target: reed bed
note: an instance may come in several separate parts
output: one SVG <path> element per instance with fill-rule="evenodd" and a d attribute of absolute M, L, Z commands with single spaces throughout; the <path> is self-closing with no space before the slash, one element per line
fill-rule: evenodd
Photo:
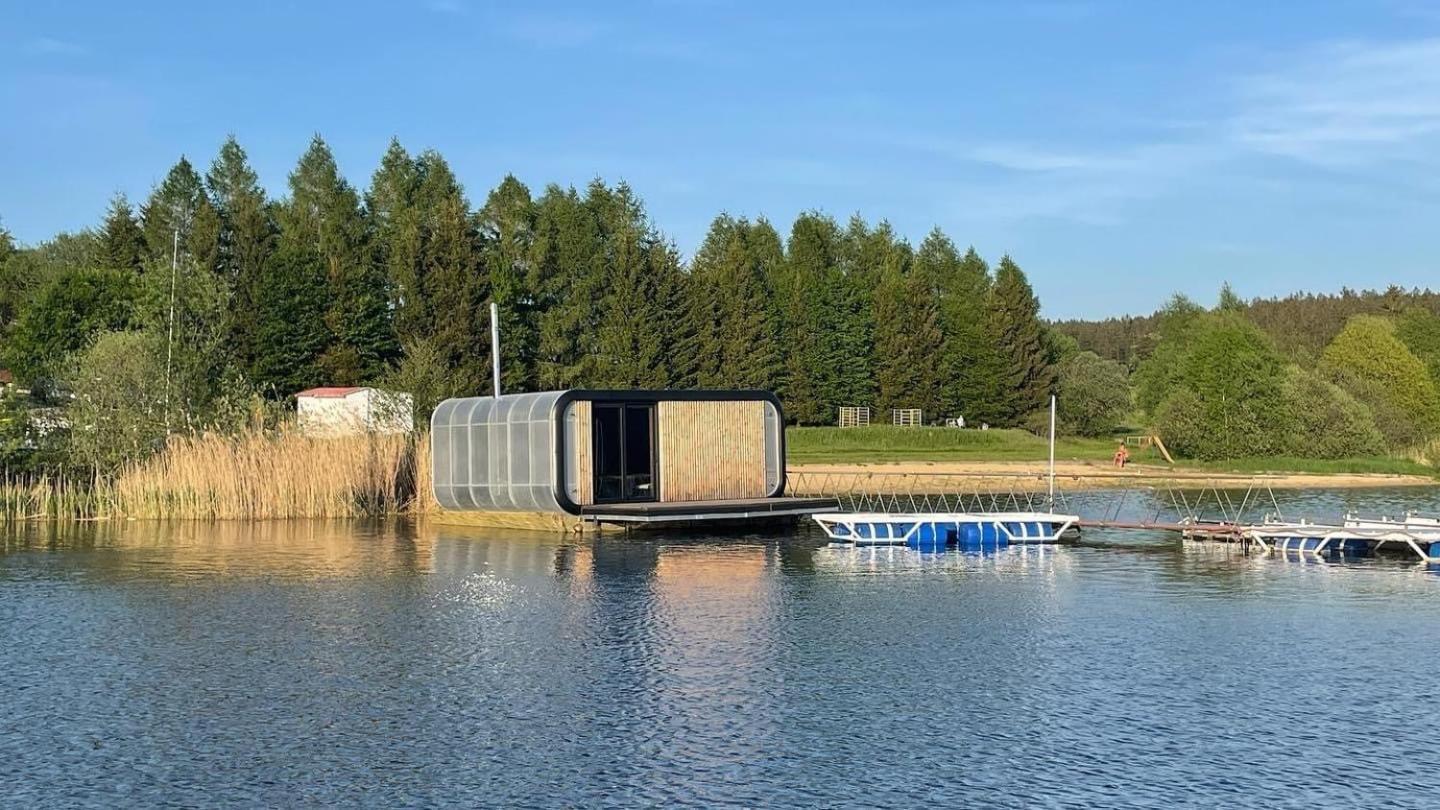
<path fill-rule="evenodd" d="M 247 519 L 340 518 L 426 512 L 433 501 L 429 485 L 429 436 L 371 434 L 330 438 L 304 436 L 292 431 L 268 432 L 256 430 L 232 436 L 205 434 L 172 438 L 158 454 L 125 465 L 111 475 L 82 478 L 59 476 L 34 479 L 0 479 L 0 520 L 13 521 L 57 519 Z"/>
<path fill-rule="evenodd" d="M 103 482 L 92 477 L 76 478 L 57 474 L 53 476 L 31 477 L 0 477 L 0 522 L 14 522 L 64 519 L 69 520 L 87 520 L 102 519 L 114 513 L 113 493 Z"/>

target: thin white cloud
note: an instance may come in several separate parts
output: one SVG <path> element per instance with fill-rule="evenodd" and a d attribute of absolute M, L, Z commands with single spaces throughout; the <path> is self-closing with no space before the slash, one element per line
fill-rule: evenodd
<path fill-rule="evenodd" d="M 1227 124 L 1227 134 L 1239 147 L 1327 166 L 1354 166 L 1395 160 L 1421 159 L 1435 154 L 1436 141 L 1440 139 L 1440 38 L 1388 43 L 1348 43 L 1317 48 L 1286 67 L 1243 79 L 1239 84 L 1243 107 Z"/>
<path fill-rule="evenodd" d="M 42 36 L 31 40 L 26 44 L 26 51 L 34 55 L 57 56 L 78 56 L 88 53 L 88 48 L 81 44 L 51 37 Z"/>
<path fill-rule="evenodd" d="M 526 15 L 513 18 L 502 24 L 501 29 L 511 37 L 537 47 L 550 48 L 573 48 L 589 45 L 601 39 L 611 28 L 606 24 L 577 17 L 548 15 Z"/>
<path fill-rule="evenodd" d="M 972 183 L 966 192 L 982 189 L 988 204 L 971 215 L 996 219 L 1061 218 L 1092 225 L 1120 225 L 1139 202 L 1218 182 L 1261 189 L 1267 177 L 1285 177 L 1284 187 L 1293 189 L 1299 178 L 1285 174 L 1285 164 L 1318 167 L 1331 173 L 1310 176 L 1311 194 L 1327 190 L 1361 204 L 1384 205 L 1397 185 L 1428 189 L 1430 173 L 1403 171 L 1419 162 L 1440 168 L 1440 38 L 1399 42 L 1329 44 L 1295 52 L 1267 70 L 1244 73 L 1224 85 L 1229 91 L 1208 116 L 1177 126 L 1152 126 L 1126 143 L 1100 149 L 1059 142 L 1007 141 L 973 142 L 929 134 L 909 134 L 888 140 L 890 145 L 915 150 L 961 167 L 972 166 L 1001 172 L 1000 177 Z M 1332 173 L 1344 169 L 1345 179 Z"/>

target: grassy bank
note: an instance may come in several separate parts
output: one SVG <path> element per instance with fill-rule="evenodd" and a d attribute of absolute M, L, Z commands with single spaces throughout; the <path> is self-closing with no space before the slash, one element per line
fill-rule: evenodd
<path fill-rule="evenodd" d="M 103 476 L 55 476 L 36 479 L 0 481 L 0 520 L 92 519 L 258 519 L 358 517 L 426 509 L 429 489 L 428 439 L 423 436 L 359 436 L 330 439 L 307 437 L 291 432 L 254 432 L 233 436 L 205 435 L 173 438 L 161 452 Z"/>
<path fill-rule="evenodd" d="M 1007 429 L 978 430 L 929 427 L 906 428 L 883 426 L 858 428 L 809 427 L 789 428 L 786 433 L 787 459 L 790 464 L 832 463 L 879 463 L 895 461 L 1038 461 L 1048 458 L 1048 442 L 1026 431 Z M 1056 447 L 1056 457 L 1079 460 L 1108 460 L 1116 445 L 1108 439 L 1060 439 Z"/>
<path fill-rule="evenodd" d="M 1048 441 L 1022 430 L 978 430 L 929 427 L 909 428 L 873 426 L 864 428 L 801 427 L 787 429 L 787 457 L 789 464 L 856 464 L 902 462 L 1045 462 L 1048 457 Z M 1176 469 L 1247 474 L 1274 473 L 1437 475 L 1437 469 L 1406 458 L 1373 457 L 1331 460 L 1273 457 L 1240 459 L 1217 462 L 1179 461 Z M 1056 445 L 1056 459 L 1108 465 L 1117 443 L 1114 439 L 1061 438 Z M 1156 450 L 1132 450 L 1132 462 L 1139 464 L 1167 464 Z"/>

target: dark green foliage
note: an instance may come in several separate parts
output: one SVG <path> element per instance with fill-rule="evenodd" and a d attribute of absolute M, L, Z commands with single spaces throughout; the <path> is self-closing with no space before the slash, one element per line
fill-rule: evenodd
<path fill-rule="evenodd" d="M 532 247 L 530 288 L 536 297 L 538 336 L 536 371 L 540 389 L 569 388 L 596 378 L 597 339 L 600 325 L 600 304 L 606 285 L 603 241 L 594 212 L 609 191 L 598 180 L 591 184 L 584 199 L 574 190 L 551 185 L 537 203 L 536 235 Z"/>
<path fill-rule="evenodd" d="M 942 411 L 936 416 L 963 417 L 971 424 L 1000 423 L 1004 401 L 1000 380 L 1000 356 L 990 332 L 987 311 L 991 282 L 989 267 L 972 247 L 961 257 L 949 238 L 937 228 L 930 232 L 915 254 L 915 271 L 938 296 L 943 340 L 942 352 L 936 360 L 941 369 Z"/>
<path fill-rule="evenodd" d="M 799 215 L 792 227 L 783 274 L 775 286 L 781 302 L 782 332 L 788 350 L 782 393 L 789 417 L 800 424 L 833 424 L 839 406 L 869 404 L 868 396 L 857 402 L 842 381 L 854 375 L 846 374 L 847 368 L 868 366 L 869 349 L 861 356 L 847 356 L 846 346 L 857 342 L 857 325 L 851 319 L 849 293 L 836 262 L 841 236 L 834 220 L 814 212 Z"/>
<path fill-rule="evenodd" d="M 372 229 L 376 259 L 386 275 L 397 337 L 402 340 L 413 340 L 429 333 L 432 323 L 422 283 L 423 212 L 417 201 L 422 175 L 420 166 L 396 140 L 392 139 L 365 197 L 366 212 Z"/>
<path fill-rule="evenodd" d="M 763 220 L 753 223 L 723 214 L 712 222 L 709 232 L 693 260 L 691 274 L 690 321 L 695 337 L 690 354 L 694 359 L 694 385 L 709 388 L 750 388 L 772 390 L 778 387 L 783 369 L 778 323 L 770 282 L 777 274 L 785 258 L 778 234 Z"/>
<path fill-rule="evenodd" d="M 944 337 L 941 328 L 938 302 L 929 288 L 925 276 L 892 262 L 881 271 L 874 297 L 875 329 L 875 364 L 877 388 L 877 404 L 882 415 L 896 408 L 920 408 L 925 419 L 933 421 L 941 416 L 942 373 L 940 361 Z"/>
<path fill-rule="evenodd" d="M 1317 375 L 1294 366 L 1286 368 L 1282 391 L 1286 410 L 1291 418 L 1290 431 L 1284 441 L 1284 455 L 1300 458 L 1335 459 L 1373 455 L 1385 452 L 1385 441 L 1369 408 L 1342 389 Z"/>
<path fill-rule="evenodd" d="M 18 380 L 41 387 L 60 371 L 69 354 L 84 348 L 102 331 L 127 329 L 135 322 L 138 292 L 136 278 L 132 272 L 107 269 L 73 269 L 59 272 L 42 287 L 25 307 L 5 340 L 2 362 L 12 369 Z"/>
<path fill-rule="evenodd" d="M 257 292 L 257 321 L 255 325 L 255 360 L 249 376 L 268 397 L 280 399 L 325 381 L 320 360 L 330 344 L 330 333 L 324 321 L 328 294 L 320 257 L 312 248 L 283 239 L 278 249 L 267 258 Z"/>
<path fill-rule="evenodd" d="M 671 283 L 668 277 L 679 273 L 678 258 L 670 247 L 651 229 L 640 202 L 623 182 L 612 191 L 595 194 L 590 201 L 605 245 L 605 293 L 601 305 L 594 383 L 602 387 L 627 388 L 660 388 L 669 385 L 667 324 L 677 317 L 665 309 L 663 292 Z"/>
<path fill-rule="evenodd" d="M 45 414 L 37 401 L 11 387 L 0 390 L 0 476 L 30 474 L 49 471 L 61 465 L 65 459 L 64 431 L 41 428 Z"/>
<path fill-rule="evenodd" d="M 175 253 L 177 236 L 180 250 L 184 250 L 189 243 L 192 227 L 201 205 L 206 200 L 202 179 L 183 155 L 154 190 L 141 208 L 141 214 L 147 262 L 156 263 L 169 263 Z"/>
<path fill-rule="evenodd" d="M 287 265 L 307 256 L 317 262 L 317 267 L 300 275 L 311 279 L 318 270 L 328 289 L 324 325 L 329 328 L 330 340 L 320 365 L 329 383 L 343 385 L 375 378 L 398 352 L 383 273 L 376 265 L 369 249 L 367 228 L 355 190 L 342 178 L 326 143 L 317 135 L 290 176 L 291 198 L 280 208 L 280 250 L 287 252 Z M 262 362 L 274 369 L 273 359 Z"/>
<path fill-rule="evenodd" d="M 1424 290 L 1409 291 L 1393 287 L 1383 291 L 1357 291 L 1346 289 L 1335 295 L 1299 293 L 1283 298 L 1261 299 L 1237 303 L 1245 314 L 1272 338 L 1284 355 L 1301 364 L 1314 364 L 1323 350 L 1352 316 L 1362 314 L 1394 316 L 1414 307 L 1440 314 L 1440 293 Z M 1067 321 L 1056 324 L 1057 329 L 1075 337 L 1083 348 L 1134 367 L 1154 350 L 1159 340 L 1156 327 L 1162 313 L 1146 316 L 1128 316 L 1097 321 Z M 1233 292 L 1226 305 L 1237 306 Z"/>
<path fill-rule="evenodd" d="M 428 215 L 422 261 L 425 297 L 432 319 L 428 330 L 437 350 L 467 391 L 488 391 L 489 359 L 488 290 L 474 227 L 465 201 L 456 188 L 450 196 L 436 199 Z"/>
<path fill-rule="evenodd" d="M 1432 381 L 1440 386 L 1440 317 L 1429 310 L 1419 307 L 1409 307 L 1396 322 L 1396 335 L 1416 357 L 1424 363 Z"/>
<path fill-rule="evenodd" d="M 1281 386 L 1284 361 L 1261 331 L 1235 312 L 1202 315 L 1186 329 L 1184 345 L 1171 360 L 1178 366 L 1155 413 L 1156 428 L 1172 451 L 1202 460 L 1271 455 L 1283 451 L 1291 420 Z"/>
<path fill-rule="evenodd" d="M 508 174 L 490 194 L 478 215 L 484 268 L 490 282 L 491 298 L 498 306 L 500 320 L 502 389 L 506 391 L 536 390 L 535 353 L 537 333 L 535 303 L 527 287 L 536 228 L 536 211 L 528 188 L 514 177 Z"/>
<path fill-rule="evenodd" d="M 206 177 L 206 184 L 211 204 L 219 220 L 215 267 L 230 295 L 227 308 L 226 332 L 229 337 L 234 366 L 249 370 L 255 363 L 255 325 L 259 319 L 258 302 L 265 264 L 274 247 L 276 226 L 257 175 L 249 165 L 245 152 L 232 136 L 222 146 Z"/>
<path fill-rule="evenodd" d="M 990 333 L 1000 357 L 998 378 L 1005 396 L 997 421 L 1003 425 L 1017 424 L 1028 414 L 1047 407 L 1054 388 L 1055 379 L 1045 335 L 1045 328 L 1039 318 L 1039 303 L 1023 272 L 1009 257 L 1005 255 L 998 265 L 990 295 L 987 315 Z"/>
<path fill-rule="evenodd" d="M 1131 407 L 1130 387 L 1124 367 L 1115 361 L 1102 358 L 1092 352 L 1079 352 L 1063 360 L 1057 367 L 1058 386 L 1057 403 L 1057 430 L 1067 435 L 1104 436 L 1122 422 Z"/>
<path fill-rule="evenodd" d="M 144 234 L 127 198 L 122 194 L 118 194 L 112 199 L 99 235 L 99 265 L 105 268 L 139 273 L 143 263 L 145 250 Z"/>
<path fill-rule="evenodd" d="M 436 406 L 445 399 L 454 396 L 472 395 L 455 377 L 445 358 L 428 339 L 420 338 L 404 342 L 402 355 L 395 367 L 379 383 L 388 390 L 410 393 L 413 398 L 413 412 L 414 424 L 417 429 L 426 429 Z"/>

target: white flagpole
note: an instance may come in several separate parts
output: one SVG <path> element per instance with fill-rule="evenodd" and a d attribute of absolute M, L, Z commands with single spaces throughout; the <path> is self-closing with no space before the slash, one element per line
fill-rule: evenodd
<path fill-rule="evenodd" d="M 498 317 L 498 305 L 492 301 L 490 305 L 492 350 L 492 364 L 494 396 L 498 399 L 501 394 L 501 375 L 500 352 Z"/>
<path fill-rule="evenodd" d="M 1049 507 L 1054 510 L 1055 484 L 1055 451 L 1056 429 L 1056 397 L 1052 394 L 1050 405 L 1049 465 Z"/>

